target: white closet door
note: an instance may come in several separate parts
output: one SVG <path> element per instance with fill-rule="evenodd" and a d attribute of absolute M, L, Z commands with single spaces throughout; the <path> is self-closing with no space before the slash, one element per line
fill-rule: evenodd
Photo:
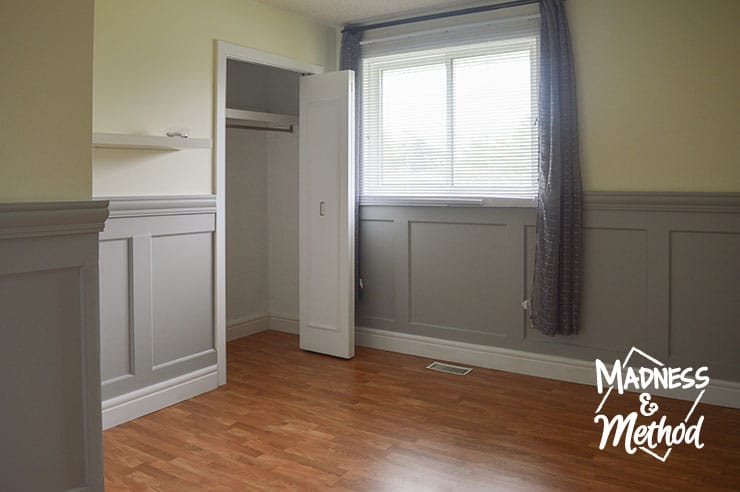
<path fill-rule="evenodd" d="M 351 70 L 302 77 L 300 91 L 300 348 L 343 358 L 354 357 L 354 223 L 355 216 L 354 107 L 354 74 Z"/>

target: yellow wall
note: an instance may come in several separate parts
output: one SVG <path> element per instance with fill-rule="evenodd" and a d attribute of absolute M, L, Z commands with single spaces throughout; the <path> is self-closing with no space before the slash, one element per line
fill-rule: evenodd
<path fill-rule="evenodd" d="M 118 132 L 162 135 L 169 126 L 188 127 L 192 137 L 212 138 L 214 102 L 215 39 L 222 40 L 333 69 L 336 63 L 336 31 L 292 14 L 249 0 L 96 0 L 95 19 L 94 92 L 94 128 L 96 132 Z M 156 194 L 212 194 L 212 151 L 199 149 L 174 152 L 96 149 L 94 153 L 94 195 L 101 196 Z"/>
<path fill-rule="evenodd" d="M 583 182 L 586 190 L 600 191 L 740 191 L 740 37 L 738 27 L 740 16 L 740 0 L 567 0 L 566 5 L 571 30 L 577 76 Z"/>
<path fill-rule="evenodd" d="M 91 161 L 90 136 L 92 125 L 93 0 L 58 1 L 40 0 L 4 1 L 0 2 L 0 119 L 0 202 L 15 201 L 79 200 L 91 198 Z"/>
<path fill-rule="evenodd" d="M 576 61 L 584 188 L 594 191 L 740 191 L 740 64 L 736 62 L 740 49 L 734 22 L 740 17 L 740 2 L 733 0 L 567 0 Z M 95 18 L 94 131 L 162 134 L 168 126 L 188 126 L 193 137 L 212 137 L 214 38 L 333 68 L 336 64 L 336 32 L 294 15 L 248 0 L 97 0 Z M 173 153 L 125 150 L 96 150 L 94 154 L 94 194 L 99 195 L 212 193 L 212 151 L 190 150 Z"/>

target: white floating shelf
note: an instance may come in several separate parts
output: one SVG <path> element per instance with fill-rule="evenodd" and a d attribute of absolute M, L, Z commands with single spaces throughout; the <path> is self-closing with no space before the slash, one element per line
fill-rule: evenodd
<path fill-rule="evenodd" d="M 98 148 L 138 149 L 153 150 L 164 150 L 203 149 L 211 148 L 211 139 L 143 135 L 108 133 L 93 133 L 92 138 L 92 146 Z"/>
<path fill-rule="evenodd" d="M 260 123 L 270 127 L 288 127 L 298 124 L 298 115 L 292 115 L 260 112 L 226 108 L 225 115 L 228 122 L 241 122 Z"/>

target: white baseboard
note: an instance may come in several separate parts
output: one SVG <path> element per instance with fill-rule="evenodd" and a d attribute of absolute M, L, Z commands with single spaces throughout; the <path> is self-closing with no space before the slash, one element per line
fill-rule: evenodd
<path fill-rule="evenodd" d="M 480 367 L 585 384 L 595 384 L 594 363 L 580 360 L 556 356 L 552 356 L 496 347 L 459 342 L 363 327 L 356 327 L 356 345 L 406 354 L 472 365 Z"/>
<path fill-rule="evenodd" d="M 227 341 L 231 341 L 237 339 L 249 336 L 263 331 L 270 330 L 283 332 L 298 335 L 298 319 L 289 315 L 282 315 L 266 314 L 261 316 L 237 320 L 230 322 L 227 327 Z"/>
<path fill-rule="evenodd" d="M 217 366 L 213 365 L 202 369 L 113 398 L 102 402 L 102 421 L 104 430 L 191 398 L 217 388 L 218 384 Z"/>
<path fill-rule="evenodd" d="M 226 337 L 227 341 L 231 341 L 240 338 L 252 335 L 259 332 L 269 329 L 270 319 L 269 315 L 265 314 L 260 316 L 241 319 L 230 321 L 227 326 L 227 332 Z"/>
<path fill-rule="evenodd" d="M 356 343 L 361 346 L 412 355 L 510 372 L 596 386 L 595 362 L 508 349 L 446 340 L 363 327 L 356 327 Z M 740 408 L 740 383 L 721 380 L 711 380 L 701 402 L 734 408 Z M 696 390 L 690 391 L 667 390 L 653 392 L 657 395 L 678 399 L 693 401 L 697 395 Z"/>
<path fill-rule="evenodd" d="M 364 327 L 356 327 L 356 344 L 360 346 L 481 367 L 534 376 L 595 386 L 596 382 L 594 362 L 570 358 L 496 347 L 459 342 Z M 702 398 L 702 402 L 732 408 L 740 408 L 740 383 L 713 379 Z M 267 327 L 256 330 L 243 336 L 267 329 L 294 334 L 298 334 L 298 320 L 292 317 L 271 315 L 260 319 L 260 327 L 264 326 L 263 319 L 267 322 Z M 691 401 L 696 397 L 696 390 L 653 391 L 659 396 Z"/>
<path fill-rule="evenodd" d="M 275 331 L 279 331 L 294 334 L 299 334 L 299 326 L 298 319 L 296 318 L 283 315 L 271 315 L 269 321 L 269 329 Z"/>

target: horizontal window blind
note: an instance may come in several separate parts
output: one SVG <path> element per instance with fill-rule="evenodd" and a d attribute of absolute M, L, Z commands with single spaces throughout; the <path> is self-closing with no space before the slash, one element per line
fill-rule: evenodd
<path fill-rule="evenodd" d="M 517 19 L 377 40 L 362 46 L 362 115 L 361 198 L 365 203 L 407 200 L 416 202 L 458 200 L 464 203 L 493 199 L 513 199 L 532 200 L 537 192 L 537 159 L 538 19 L 531 16 L 524 19 Z"/>

